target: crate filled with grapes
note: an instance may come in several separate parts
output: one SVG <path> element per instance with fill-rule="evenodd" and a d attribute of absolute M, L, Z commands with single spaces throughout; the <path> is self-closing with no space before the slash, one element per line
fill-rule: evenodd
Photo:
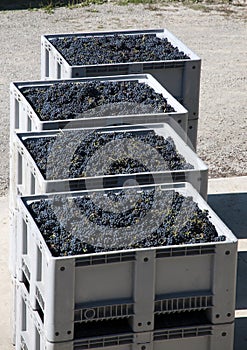
<path fill-rule="evenodd" d="M 100 321 L 124 319 L 133 332 L 153 331 L 160 315 L 169 320 L 169 314 L 176 314 L 178 318 L 181 313 L 188 312 L 192 317 L 200 311 L 209 324 L 230 323 L 234 321 L 237 244 L 237 239 L 212 210 L 193 187 L 187 183 L 179 184 L 158 184 L 116 188 L 49 195 L 21 197 L 18 206 L 17 259 L 17 279 L 27 287 L 31 307 L 42 315 L 46 337 L 50 341 L 65 341 L 73 338 L 78 327 L 83 331 L 90 322 L 92 327 Z"/>
<path fill-rule="evenodd" d="M 183 131 L 187 133 L 188 112 L 160 83 L 149 74 L 135 74 L 137 75 L 88 78 L 46 81 L 13 82 L 10 86 L 10 99 L 11 103 L 10 118 L 10 131 L 35 131 L 82 127 L 102 127 L 114 125 L 162 123 L 168 116 L 176 121 Z"/>
<path fill-rule="evenodd" d="M 93 77 L 107 75 L 122 75 L 142 73 L 149 73 L 161 83 L 188 111 L 191 124 L 195 126 L 199 113 L 199 98 L 201 63 L 201 59 L 176 37 L 166 29 L 150 29 L 148 30 L 134 30 L 103 32 L 93 32 L 58 34 L 42 35 L 41 40 L 41 79 L 62 79 L 84 77 Z M 192 145 L 196 149 L 196 140 L 197 128 L 192 128 L 188 130 Z"/>

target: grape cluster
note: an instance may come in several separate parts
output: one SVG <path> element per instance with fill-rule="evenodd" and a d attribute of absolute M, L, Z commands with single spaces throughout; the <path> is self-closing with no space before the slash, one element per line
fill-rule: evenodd
<path fill-rule="evenodd" d="M 106 174 L 106 175 L 115 174 L 127 174 L 144 172 L 148 172 L 149 168 L 136 159 L 128 158 L 129 157 L 124 157 L 115 160 L 111 163 Z"/>
<path fill-rule="evenodd" d="M 137 132 L 131 131 L 111 132 L 105 133 L 95 130 L 87 135 L 79 144 L 70 160 L 69 171 L 69 175 L 65 167 L 59 167 L 54 162 L 53 179 L 75 178 L 91 176 L 99 176 L 119 174 L 127 174 L 145 172 L 182 170 L 193 169 L 192 165 L 186 162 L 185 158 L 178 153 L 174 142 L 171 137 L 164 138 L 163 136 L 157 134 L 152 130 Z M 53 151 L 53 147 L 56 139 L 55 137 L 40 137 L 26 139 L 24 143 L 44 177 L 47 178 L 47 160 L 49 156 Z M 101 153 L 96 154 L 102 147 L 103 151 L 107 145 L 111 145 L 115 142 L 111 149 L 110 153 L 112 160 L 110 164 L 105 163 L 98 169 L 94 166 L 95 171 L 92 175 L 87 169 L 87 165 L 95 154 L 94 163 L 96 167 L 100 162 Z M 133 157 L 121 157 L 122 139 L 139 141 L 136 145 L 136 150 L 133 149 Z M 56 149 L 55 162 L 61 162 L 66 151 L 64 147 L 59 148 L 61 149 Z M 142 155 L 149 159 L 148 165 L 143 164 L 139 159 Z M 153 160 L 153 153 L 154 149 L 161 157 L 156 161 Z M 63 144 L 69 146 L 70 136 L 64 139 Z M 67 131 L 68 135 L 71 135 L 71 131 Z M 143 147 L 146 145 L 150 147 Z"/>
<path fill-rule="evenodd" d="M 46 172 L 47 163 L 47 159 L 49 152 L 50 152 L 55 141 L 55 138 L 48 137 L 41 138 L 43 137 L 38 137 L 40 138 L 32 138 L 24 140 L 24 143 L 29 152 L 35 161 L 37 166 L 43 175 L 45 176 Z"/>
<path fill-rule="evenodd" d="M 137 191 L 135 188 L 115 191 L 110 190 L 105 193 L 105 200 L 109 200 L 114 203 L 119 202 L 122 210 L 116 211 L 106 210 L 99 205 L 100 194 L 94 192 L 84 196 L 78 196 L 72 199 L 75 206 L 70 206 L 66 198 L 61 195 L 52 199 L 35 201 L 29 204 L 30 211 L 46 242 L 53 256 L 62 256 L 102 252 L 106 251 L 128 249 L 153 247 L 223 241 L 227 238 L 223 235 L 218 235 L 215 226 L 210 222 L 210 218 L 207 210 L 201 210 L 190 196 L 186 197 L 173 190 L 164 191 L 157 187 Z M 94 235 L 101 239 L 108 234 L 110 228 L 115 229 L 121 228 L 132 233 L 128 244 L 124 245 L 116 234 L 111 237 L 111 247 L 92 244 L 95 240 Z M 135 240 L 137 233 L 137 226 L 151 210 L 158 211 L 162 210 L 162 220 L 158 224 L 154 221 L 152 230 L 143 227 L 139 239 Z M 82 225 L 81 216 L 87 219 L 96 230 L 89 229 Z M 72 232 L 81 232 L 81 239 Z M 57 218 L 63 218 L 63 223 Z M 77 210 L 74 208 L 79 208 L 79 216 Z"/>
<path fill-rule="evenodd" d="M 141 34 L 133 35 L 115 34 L 115 35 L 80 37 L 73 36 L 50 39 L 50 40 L 53 45 L 62 55 L 70 65 L 89 65 L 100 64 L 121 63 L 132 62 L 155 61 L 189 59 L 187 55 L 176 47 L 175 47 L 165 38 L 159 38 L 154 34 Z"/>
<path fill-rule="evenodd" d="M 38 87 L 22 88 L 21 91 L 33 108 L 41 120 L 47 121 L 52 120 L 62 120 L 117 115 L 138 114 L 147 113 L 151 114 L 156 113 L 165 113 L 174 112 L 174 108 L 169 105 L 161 93 L 158 93 L 145 83 L 141 83 L 137 81 L 93 81 L 89 82 L 65 82 L 57 83 L 44 87 Z"/>

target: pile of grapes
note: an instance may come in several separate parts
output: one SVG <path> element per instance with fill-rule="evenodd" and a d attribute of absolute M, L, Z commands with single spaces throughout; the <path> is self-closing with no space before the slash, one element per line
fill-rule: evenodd
<path fill-rule="evenodd" d="M 208 210 L 201 210 L 191 197 L 186 197 L 173 190 L 162 190 L 158 187 L 138 189 L 132 188 L 115 191 L 110 190 L 104 194 L 97 192 L 92 192 L 88 195 L 67 198 L 61 195 L 56 196 L 52 199 L 32 202 L 29 206 L 30 211 L 46 242 L 53 256 L 62 256 L 102 252 L 106 251 L 128 249 L 200 243 L 223 241 L 227 238 L 223 235 L 219 236 L 214 225 L 210 222 Z M 108 236 L 111 244 L 102 244 Z M 127 241 L 122 239 L 125 235 L 128 239 Z"/>
<path fill-rule="evenodd" d="M 83 37 L 70 36 L 52 39 L 49 39 L 53 45 L 62 55 L 70 65 L 85 65 L 104 64 L 133 62 L 154 61 L 189 59 L 189 57 L 177 48 L 172 45 L 166 38 L 159 38 L 154 34 L 140 34 L 134 35 L 114 34 L 116 35 Z"/>
<path fill-rule="evenodd" d="M 98 117 L 114 115 L 124 115 L 143 114 L 148 113 L 150 114 L 175 112 L 174 108 L 169 105 L 163 95 L 157 92 L 147 84 L 136 81 L 93 81 L 89 82 L 69 82 L 57 83 L 44 87 L 38 87 L 22 88 L 21 91 L 33 108 L 41 120 L 47 121 L 52 120 L 63 120 L 94 117 Z"/>
<path fill-rule="evenodd" d="M 131 131 L 111 132 L 105 133 L 98 131 L 93 131 L 80 138 L 84 131 L 68 131 L 60 133 L 58 137 L 42 137 L 25 139 L 24 143 L 44 177 L 49 180 L 54 179 L 76 178 L 90 176 L 99 176 L 119 174 L 130 174 L 143 172 L 168 171 L 193 169 L 192 165 L 186 162 L 185 158 L 178 153 L 174 142 L 171 137 L 164 138 L 163 136 L 157 134 L 152 130 L 144 130 L 140 132 L 136 131 Z M 69 166 L 59 166 L 66 154 L 66 147 L 70 152 L 73 147 L 73 142 L 77 144 L 74 152 L 68 160 Z M 123 147 L 123 142 L 131 146 L 129 151 L 126 156 L 122 149 Z M 52 174 L 47 172 L 47 163 L 53 164 L 52 170 Z M 110 162 L 101 162 L 104 155 Z M 86 168 L 93 161 L 93 173 L 91 168 Z M 61 146 L 55 146 L 60 142 Z M 108 157 L 105 151 L 108 150 Z M 147 162 L 142 162 L 143 158 Z"/>

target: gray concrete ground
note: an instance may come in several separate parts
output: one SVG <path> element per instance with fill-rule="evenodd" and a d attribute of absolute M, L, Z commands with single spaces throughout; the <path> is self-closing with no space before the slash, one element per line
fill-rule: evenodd
<path fill-rule="evenodd" d="M 247 264 L 247 187 L 247 176 L 243 177 L 212 179 L 209 180 L 209 193 L 208 200 L 209 204 L 214 210 L 229 227 L 239 240 L 238 266 L 237 281 L 236 315 L 235 328 L 235 341 L 234 350 L 247 350 L 247 335 L 246 331 L 247 327 Z M 8 212 L 8 197 L 0 197 L 0 225 L 1 229 L 0 240 L 1 251 L 0 260 L 0 273 L 1 277 L 0 292 L 1 301 L 0 306 L 0 341 L 0 350 L 14 350 L 11 341 L 11 281 L 8 269 L 8 253 L 9 249 L 8 242 L 9 231 Z"/>

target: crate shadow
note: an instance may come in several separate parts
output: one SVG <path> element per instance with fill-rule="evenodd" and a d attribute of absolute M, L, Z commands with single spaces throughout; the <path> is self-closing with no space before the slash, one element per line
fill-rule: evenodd
<path fill-rule="evenodd" d="M 247 252 L 238 252 L 238 258 L 237 277 L 237 281 L 236 300 L 236 309 L 247 309 Z M 247 316 L 247 311 L 246 314 Z"/>
<path fill-rule="evenodd" d="M 234 344 L 234 350 L 246 350 L 247 348 L 247 331 L 246 333 L 247 327 L 247 316 L 245 319 L 245 317 L 243 318 L 236 318 L 235 321 L 235 325 Z"/>
<path fill-rule="evenodd" d="M 247 239 L 247 193 L 230 193 L 228 194 L 218 194 L 208 195 L 208 202 L 211 207 L 227 226 L 231 229 L 235 236 L 239 239 Z"/>
<path fill-rule="evenodd" d="M 29 9 L 40 8 L 44 8 L 48 6 L 52 7 L 55 6 L 61 6 L 70 5 L 68 4 L 72 2 L 69 0 L 1 0 L 0 5 L 0 11 L 7 10 L 20 10 Z M 77 3 L 83 2 L 83 0 L 79 1 L 79 0 L 78 1 L 74 1 L 75 5 Z"/>

